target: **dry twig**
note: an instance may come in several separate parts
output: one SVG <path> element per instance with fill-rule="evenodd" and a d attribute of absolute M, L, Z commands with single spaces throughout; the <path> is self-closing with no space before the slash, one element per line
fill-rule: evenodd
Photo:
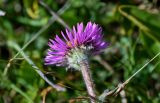
<path fill-rule="evenodd" d="M 105 101 L 105 97 L 106 98 L 109 96 L 114 95 L 112 96 L 117 96 L 125 87 L 131 80 L 132 79 L 140 72 L 150 63 L 156 58 L 160 55 L 160 52 L 158 53 L 151 59 L 139 69 L 137 70 L 139 71 L 137 71 L 124 82 L 121 84 L 121 83 L 114 89 L 110 91 L 106 90 L 99 96 L 99 98 L 101 101 Z"/>

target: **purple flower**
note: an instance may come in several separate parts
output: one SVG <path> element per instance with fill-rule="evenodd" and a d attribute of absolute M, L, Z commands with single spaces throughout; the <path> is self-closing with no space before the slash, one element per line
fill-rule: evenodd
<path fill-rule="evenodd" d="M 64 39 L 61 39 L 57 34 L 54 40 L 50 40 L 48 44 L 50 48 L 47 53 L 47 55 L 45 58 L 45 64 L 48 65 L 66 66 L 74 68 L 78 68 L 77 63 L 78 62 L 81 60 L 88 58 L 89 55 L 93 55 L 98 54 L 104 49 L 108 46 L 108 43 L 102 40 L 103 36 L 101 27 L 94 23 L 88 22 L 85 28 L 83 24 L 84 23 L 78 23 L 76 27 L 74 26 L 73 25 L 73 29 L 70 31 L 66 29 L 65 35 L 64 32 L 61 32 L 61 33 Z M 80 60 L 77 59 L 81 58 L 80 59 Z M 80 55 L 82 56 L 79 56 Z M 75 64 L 77 65 L 74 65 Z"/>

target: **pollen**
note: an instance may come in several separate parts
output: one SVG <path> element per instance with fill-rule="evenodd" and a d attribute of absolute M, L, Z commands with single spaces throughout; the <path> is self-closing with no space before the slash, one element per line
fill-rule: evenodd
<path fill-rule="evenodd" d="M 71 42 L 72 41 L 68 41 L 67 43 L 66 41 L 67 46 L 71 47 L 72 49 L 73 47 L 73 46 Z M 78 46 L 78 43 L 76 39 L 74 41 L 74 46 Z"/>
<path fill-rule="evenodd" d="M 66 44 L 70 47 L 72 47 L 72 45 L 70 41 L 66 42 Z"/>

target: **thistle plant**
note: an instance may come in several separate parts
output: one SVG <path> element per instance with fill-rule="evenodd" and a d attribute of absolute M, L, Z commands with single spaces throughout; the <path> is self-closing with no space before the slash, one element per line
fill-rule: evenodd
<path fill-rule="evenodd" d="M 61 39 L 57 34 L 54 40 L 50 39 L 49 43 L 48 44 L 50 48 L 47 53 L 47 55 L 45 58 L 45 65 L 53 65 L 66 67 L 68 69 L 73 69 L 79 71 L 81 71 L 87 90 L 88 94 L 89 94 L 91 103 L 95 103 L 95 100 L 92 98 L 96 98 L 95 90 L 94 89 L 94 84 L 91 75 L 89 64 L 89 57 L 93 56 L 102 52 L 102 50 L 106 48 L 108 45 L 108 43 L 103 40 L 102 29 L 101 27 L 94 23 L 90 22 L 88 22 L 85 28 L 83 24 L 84 23 L 78 23 L 76 27 L 74 25 L 73 28 L 74 29 L 70 30 L 66 29 L 65 33 L 63 32 L 61 32 L 62 35 L 64 39 Z"/>

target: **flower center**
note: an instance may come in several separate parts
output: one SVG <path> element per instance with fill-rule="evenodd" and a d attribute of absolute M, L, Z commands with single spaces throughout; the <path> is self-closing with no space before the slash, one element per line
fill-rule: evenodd
<path fill-rule="evenodd" d="M 84 61 L 85 60 L 89 61 L 88 60 L 88 56 L 91 55 L 90 52 L 91 48 L 92 49 L 94 48 L 91 46 L 87 46 L 81 45 L 81 46 L 73 48 L 69 51 L 68 50 L 68 54 L 66 56 L 68 67 L 69 68 L 74 68 L 76 70 L 80 70 L 80 62 Z"/>

